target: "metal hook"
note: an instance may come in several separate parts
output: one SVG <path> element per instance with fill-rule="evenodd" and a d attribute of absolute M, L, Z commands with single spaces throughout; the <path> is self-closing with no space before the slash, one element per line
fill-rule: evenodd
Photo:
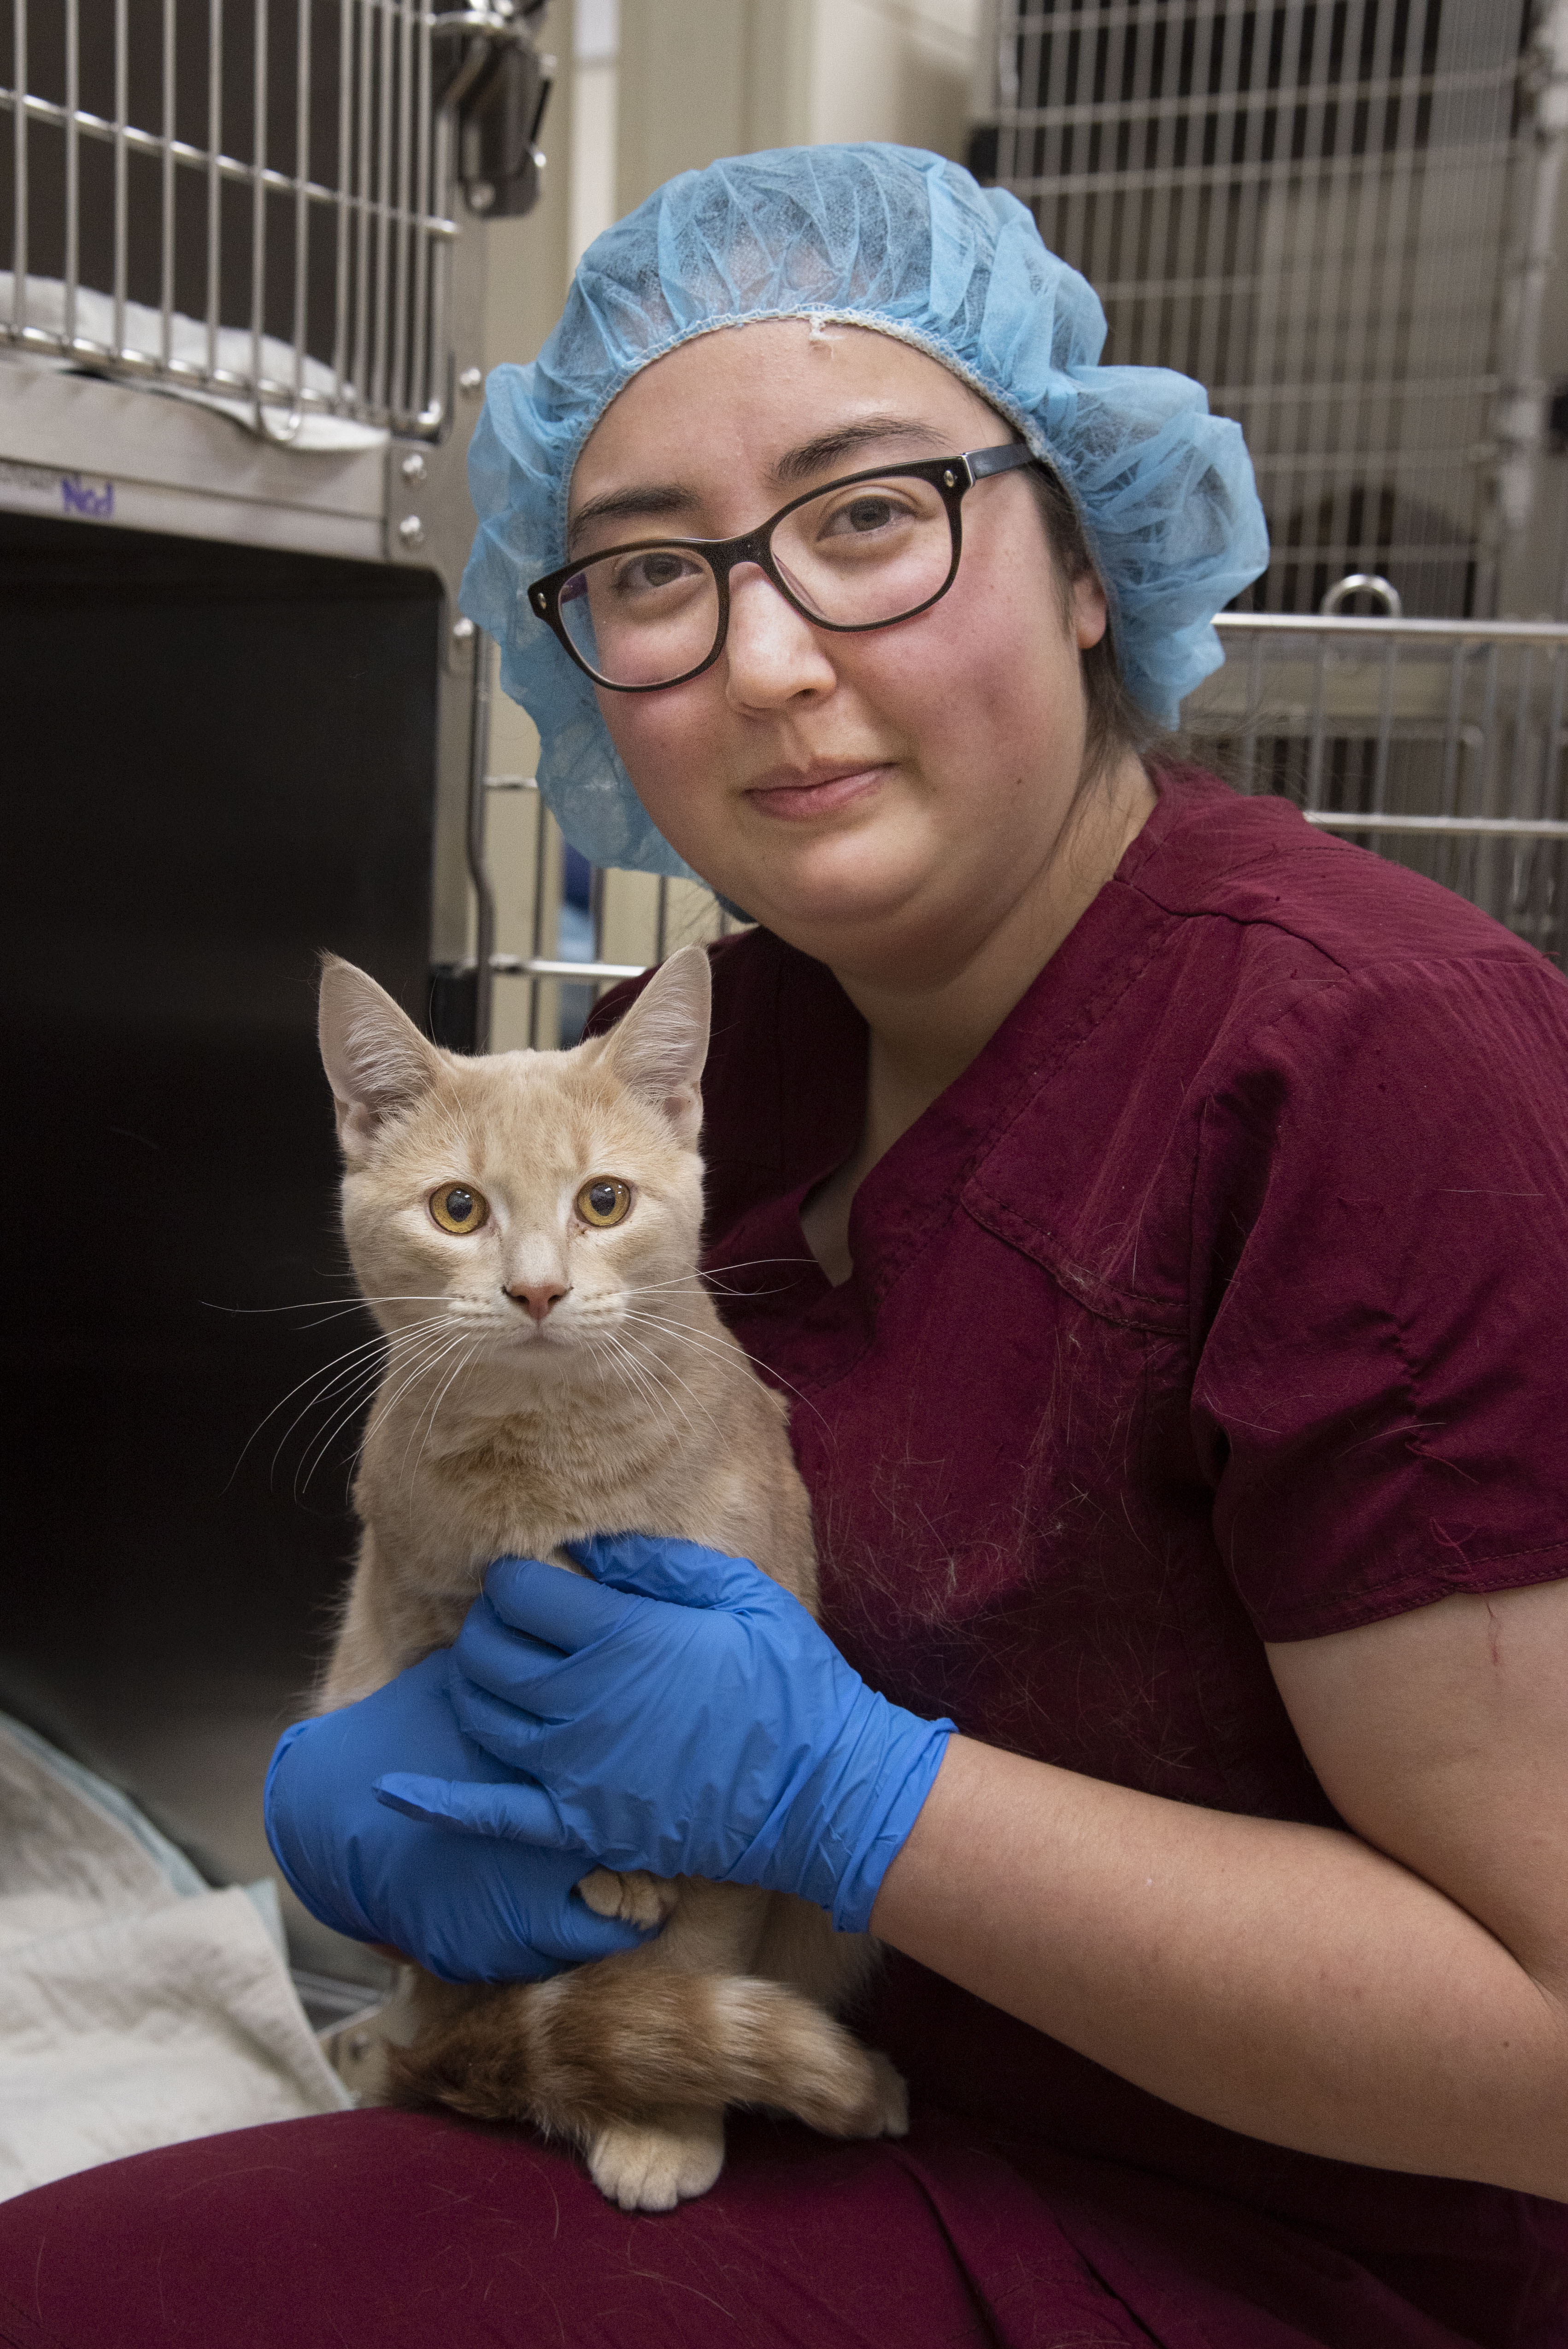
<path fill-rule="evenodd" d="M 1402 598 L 1390 581 L 1377 574 L 1356 573 L 1345 576 L 1329 588 L 1321 601 L 1319 611 L 1322 616 L 1335 616 L 1350 598 L 1358 594 L 1367 594 L 1379 600 L 1388 616 L 1397 619 L 1403 616 Z"/>
<path fill-rule="evenodd" d="M 290 409 L 284 412 L 282 424 L 275 426 L 267 419 L 278 410 L 271 409 L 258 391 L 254 398 L 255 421 L 254 429 L 259 438 L 275 445 L 290 447 L 297 438 L 304 419 L 304 406 L 297 398 Z"/>

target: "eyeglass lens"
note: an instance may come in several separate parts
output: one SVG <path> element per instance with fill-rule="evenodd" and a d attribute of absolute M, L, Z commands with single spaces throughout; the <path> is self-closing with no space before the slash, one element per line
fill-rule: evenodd
<path fill-rule="evenodd" d="M 907 616 L 941 592 L 952 564 L 954 539 L 948 511 L 936 488 L 916 478 L 894 477 L 833 487 L 779 519 L 771 539 L 772 556 L 789 591 L 809 616 L 840 627 L 876 626 Z M 717 579 L 707 559 L 690 547 L 665 544 L 589 559 L 561 588 L 560 618 L 580 658 L 608 685 L 650 687 L 673 681 L 701 667 L 716 646 L 722 611 Z"/>

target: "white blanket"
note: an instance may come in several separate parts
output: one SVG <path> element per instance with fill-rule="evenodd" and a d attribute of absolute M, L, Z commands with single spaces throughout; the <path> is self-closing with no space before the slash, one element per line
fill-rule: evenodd
<path fill-rule="evenodd" d="M 288 399 L 280 396 L 268 403 L 273 435 L 301 453 L 342 453 L 387 446 L 390 436 L 385 428 L 312 409 L 304 409 L 292 433 L 288 429 Z M 175 381 L 141 379 L 143 387 L 206 407 L 256 429 L 255 402 L 232 391 Z M 74 333 L 108 352 L 115 348 L 115 305 L 108 293 L 78 286 Z M 65 335 L 66 290 L 62 281 L 32 275 L 26 278 L 26 325 L 53 335 Z M 124 305 L 120 348 L 160 362 L 162 350 L 162 314 L 147 305 L 129 301 Z M 225 373 L 249 382 L 255 362 L 255 347 L 249 329 L 220 326 L 216 335 L 216 366 Z M 208 336 L 205 323 L 174 312 L 170 323 L 170 357 L 200 370 L 208 367 Z M 283 387 L 294 384 L 294 347 L 272 336 L 262 337 L 260 364 L 263 378 Z M 329 398 L 336 393 L 336 379 L 331 367 L 307 355 L 301 370 L 305 387 Z M 0 322 L 16 324 L 16 281 L 10 271 L 0 269 Z M 91 363 L 62 356 L 50 361 L 45 355 L 41 363 L 65 368 Z"/>
<path fill-rule="evenodd" d="M 352 2100 L 325 2059 L 294 1990 L 275 1931 L 273 1887 L 208 1890 L 189 1863 L 119 1794 L 0 1714 L 0 2199 L 105 2160 L 209 2133 L 345 2108 Z"/>

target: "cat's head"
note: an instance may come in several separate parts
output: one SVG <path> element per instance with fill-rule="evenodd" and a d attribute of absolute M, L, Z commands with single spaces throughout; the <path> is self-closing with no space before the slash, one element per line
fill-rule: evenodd
<path fill-rule="evenodd" d="M 693 1285 L 702 1216 L 699 1081 L 707 1048 L 710 988 L 707 954 L 694 946 L 667 960 L 611 1034 L 564 1051 L 519 1051 L 471 1059 L 436 1049 L 366 973 L 332 957 L 324 963 L 318 1030 L 345 1160 L 342 1216 L 359 1284 L 386 1330 L 402 1332 L 409 1361 L 486 1360 L 550 1374 L 615 1360 L 618 1348 L 636 1353 L 681 1287 Z"/>

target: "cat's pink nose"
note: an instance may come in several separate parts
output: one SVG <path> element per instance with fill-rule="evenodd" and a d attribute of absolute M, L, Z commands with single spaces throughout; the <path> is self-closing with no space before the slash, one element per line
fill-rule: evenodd
<path fill-rule="evenodd" d="M 570 1293 L 569 1285 L 549 1283 L 533 1286 L 519 1285 L 508 1288 L 506 1293 L 517 1303 L 522 1307 L 535 1323 L 542 1323 L 558 1302 Z"/>

